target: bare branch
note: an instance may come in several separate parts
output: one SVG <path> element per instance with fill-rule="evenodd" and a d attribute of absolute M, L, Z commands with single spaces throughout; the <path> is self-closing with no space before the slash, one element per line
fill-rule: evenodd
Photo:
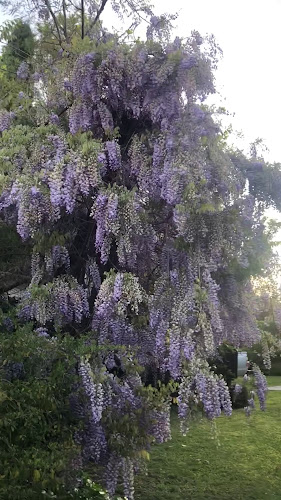
<path fill-rule="evenodd" d="M 108 0 L 102 0 L 101 6 L 100 7 L 97 12 L 96 16 L 92 23 L 91 23 L 89 28 L 86 34 L 87 35 L 99 20 L 100 17 L 105 7 Z"/>
<path fill-rule="evenodd" d="M 76 10 L 81 11 L 81 8 L 79 7 L 70 0 L 69 1 L 69 2 L 75 9 Z"/>
<path fill-rule="evenodd" d="M 84 0 L 81 0 L 81 38 L 84 39 L 85 33 L 85 19 L 84 4 Z"/>
<path fill-rule="evenodd" d="M 56 17 L 54 13 L 50 4 L 49 0 L 44 0 L 44 2 L 46 6 L 49 11 L 52 18 L 54 22 L 58 36 L 59 43 L 61 44 L 62 42 L 60 30 L 58 22 Z"/>
<path fill-rule="evenodd" d="M 63 28 L 64 34 L 66 41 L 68 41 L 67 30 L 67 20 L 66 9 L 65 0 L 63 0 L 63 5 L 62 3 L 63 8 L 63 12 L 64 22 Z"/>

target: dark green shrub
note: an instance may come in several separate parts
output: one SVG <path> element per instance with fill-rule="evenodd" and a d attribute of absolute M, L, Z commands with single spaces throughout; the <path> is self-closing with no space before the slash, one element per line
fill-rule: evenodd
<path fill-rule="evenodd" d="M 86 353 L 95 355 L 95 346 L 86 346 L 83 337 L 79 340 L 69 336 L 55 338 L 42 334 L 42 329 L 36 332 L 32 323 L 21 326 L 18 322 L 14 311 L 6 305 L 4 314 L 0 308 L 0 341 L 1 345 L 0 366 L 0 500 L 43 500 L 49 498 L 81 500 L 101 498 L 108 498 L 104 489 L 95 482 L 91 481 L 83 472 L 79 446 L 74 440 L 75 433 L 83 428 L 83 419 L 74 410 L 70 394 L 79 387 L 76 367 L 78 357 Z"/>
<path fill-rule="evenodd" d="M 222 375 L 226 382 L 229 388 L 237 375 L 237 350 L 232 346 L 224 342 L 218 349 L 218 353 L 216 357 L 210 360 L 209 361 L 213 371 L 218 375 Z"/>
<path fill-rule="evenodd" d="M 248 388 L 244 385 L 242 385 L 241 388 L 240 392 L 235 392 L 235 386 L 230 387 L 230 392 L 232 401 L 232 405 L 234 409 L 244 408 L 244 407 L 248 406 L 249 394 Z"/>
<path fill-rule="evenodd" d="M 277 376 L 281 376 L 281 357 L 280 355 L 273 358 L 272 357 L 271 364 L 271 368 L 269 372 L 270 375 Z"/>
<path fill-rule="evenodd" d="M 73 418 L 69 401 L 69 395 L 76 378 L 75 369 L 75 358 L 72 352 L 74 339 L 56 340 L 49 338 L 39 337 L 30 324 L 15 327 L 14 331 L 4 328 L 8 318 L 2 317 L 2 330 L 0 334 L 1 349 L 0 362 L 1 383 L 0 388 L 0 442 L 0 498 L 7 500 L 30 499 L 39 500 L 42 490 L 49 489 L 55 491 L 61 485 L 71 484 L 70 466 L 80 452 L 73 440 L 73 433 L 80 423 Z"/>

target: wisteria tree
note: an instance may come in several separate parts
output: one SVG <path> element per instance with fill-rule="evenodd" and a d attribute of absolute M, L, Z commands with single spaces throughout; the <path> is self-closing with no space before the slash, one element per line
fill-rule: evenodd
<path fill-rule="evenodd" d="M 77 355 L 76 369 L 81 382 L 71 394 L 72 411 L 82 419 L 83 429 L 75 437 L 81 448 L 81 466 L 89 460 L 102 467 L 108 493 L 113 497 L 119 476 L 123 477 L 124 493 L 129 500 L 134 496 L 134 473 L 153 440 L 160 443 L 170 438 L 171 390 L 177 388 L 179 417 L 185 433 L 193 406 L 199 405 L 211 421 L 222 413 L 231 416 L 231 402 L 225 381 L 211 372 L 207 362 L 224 340 L 237 347 L 252 344 L 260 337 L 251 303 L 250 278 L 265 271 L 271 254 L 263 218 L 265 206 L 277 199 L 264 180 L 261 172 L 269 172 L 270 167 L 257 159 L 249 160 L 226 148 L 222 132 L 204 101 L 215 90 L 213 73 L 220 53 L 212 37 L 204 39 L 195 31 L 186 39 L 169 37 L 170 17 L 155 17 L 150 8 L 137 2 L 111 2 L 118 15 L 131 15 L 133 27 L 144 17 L 147 21 L 147 40 L 134 39 L 133 29 L 122 35 L 108 33 L 100 23 L 107 2 L 53 2 L 37 0 L 30 4 L 38 19 L 38 42 L 31 60 L 24 59 L 17 69 L 17 77 L 32 86 L 32 96 L 24 94 L 13 110 L 0 110 L 1 215 L 5 223 L 15 226 L 23 242 L 32 248 L 31 279 L 21 301 L 19 314 L 21 321 L 33 321 L 35 330 L 48 341 L 69 335 L 76 338 L 86 334 L 84 353 Z M 264 407 L 265 382 L 257 369 L 258 394 Z M 274 170 L 280 183 L 280 169 L 275 165 Z"/>

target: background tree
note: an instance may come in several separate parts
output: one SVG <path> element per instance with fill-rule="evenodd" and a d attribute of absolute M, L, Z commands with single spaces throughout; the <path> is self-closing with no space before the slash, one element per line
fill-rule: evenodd
<path fill-rule="evenodd" d="M 32 86 L 25 81 L 17 79 L 17 71 L 20 65 L 28 60 L 31 60 L 34 53 L 34 37 L 31 31 L 30 25 L 19 20 L 5 23 L 1 28 L 2 51 L 0 61 L 0 74 L 1 82 L 0 99 L 1 107 L 10 110 L 22 105 L 23 96 L 30 93 Z"/>
<path fill-rule="evenodd" d="M 0 61 L 0 109 L 4 109 L 13 113 L 17 110 L 17 121 L 22 120 L 23 113 L 21 111 L 30 100 L 33 94 L 33 85 L 26 81 L 17 78 L 17 70 L 22 63 L 26 64 L 33 57 L 35 44 L 34 38 L 29 25 L 19 20 L 17 21 L 8 22 L 1 27 L 1 39 L 3 43 Z M 0 226 L 0 278 L 1 282 L 0 289 L 1 293 L 8 291 L 17 286 L 27 284 L 30 276 L 30 251 L 28 246 L 22 243 L 14 228 L 1 221 Z M 9 115 L 2 111 L 2 116 L 7 119 Z M 1 186 L 5 176 L 3 172 L 0 181 Z"/>

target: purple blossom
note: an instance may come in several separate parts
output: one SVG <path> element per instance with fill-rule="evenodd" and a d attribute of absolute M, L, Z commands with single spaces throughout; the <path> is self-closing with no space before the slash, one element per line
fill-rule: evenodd
<path fill-rule="evenodd" d="M 22 80 L 27 80 L 29 76 L 29 67 L 28 65 L 24 60 L 20 65 L 17 70 L 17 77 Z"/>
<path fill-rule="evenodd" d="M 91 408 L 91 419 L 94 423 L 98 423 L 101 419 L 103 409 L 104 393 L 101 383 L 96 383 L 93 381 L 93 377 L 91 373 L 91 369 L 89 363 L 81 361 L 79 368 L 79 373 L 82 379 L 84 389 L 86 394 L 89 399 Z"/>
<path fill-rule="evenodd" d="M 100 461 L 104 461 L 108 450 L 107 442 L 104 430 L 101 424 L 96 422 L 90 417 L 88 422 L 85 427 L 83 435 L 83 456 L 84 460 L 88 461 L 90 460 L 96 463 Z"/>
<path fill-rule="evenodd" d="M 156 409 L 152 411 L 151 416 L 152 424 L 151 429 L 151 433 L 155 439 L 156 443 L 162 443 L 167 441 L 171 439 L 170 420 L 170 405 L 166 404 L 160 409 Z"/>
<path fill-rule="evenodd" d="M 114 301 L 117 302 L 120 300 L 122 294 L 123 276 L 121 273 L 117 273 L 114 284 L 114 288 L 113 297 Z"/>
<path fill-rule="evenodd" d="M 38 335 L 40 337 L 47 337 L 45 338 L 49 337 L 49 334 L 47 329 L 43 327 L 40 327 L 35 330 L 35 331 Z"/>
<path fill-rule="evenodd" d="M 118 456 L 116 452 L 112 452 L 114 453 L 111 453 L 107 464 L 106 471 L 106 475 L 105 479 L 106 483 L 106 487 L 110 497 L 114 497 L 113 496 L 116 490 L 118 479 L 119 473 L 121 466 L 122 460 L 120 456 Z"/>
<path fill-rule="evenodd" d="M 188 56 L 184 56 L 180 63 L 180 69 L 185 70 L 191 69 L 193 67 L 197 64 L 197 57 L 194 55 L 186 55 Z"/>
<path fill-rule="evenodd" d="M 98 103 L 98 110 L 100 118 L 101 123 L 104 130 L 105 131 L 112 131 L 114 127 L 114 124 L 112 114 L 107 106 L 103 102 L 99 102 L 101 103 Z"/>
<path fill-rule="evenodd" d="M 10 317 L 7 317 L 3 319 L 2 324 L 4 327 L 8 332 L 12 332 L 14 329 L 14 323 Z"/>
<path fill-rule="evenodd" d="M 212 419 L 219 416 L 221 413 L 221 398 L 220 389 L 216 380 L 210 376 L 208 376 L 199 373 L 195 378 L 196 388 L 197 393 L 199 398 L 203 405 L 204 410 L 208 418 Z"/>
<path fill-rule="evenodd" d="M 227 385 L 224 379 L 219 379 L 217 382 L 219 393 L 220 403 L 225 415 L 230 416 L 232 415 L 232 405 L 229 390 Z"/>
<path fill-rule="evenodd" d="M 258 366 L 254 365 L 253 369 L 255 384 L 260 405 L 260 410 L 265 410 L 266 396 L 268 389 L 266 378 L 262 373 Z"/>
<path fill-rule="evenodd" d="M 118 199 L 117 195 L 114 195 L 109 197 L 107 208 L 108 216 L 109 220 L 112 221 L 116 220 L 118 211 Z"/>
<path fill-rule="evenodd" d="M 255 403 L 253 398 L 249 398 L 251 399 L 248 399 L 248 406 L 252 409 L 256 408 L 255 407 Z"/>
<path fill-rule="evenodd" d="M 5 130 L 9 129 L 12 121 L 15 116 L 16 115 L 12 112 L 9 112 L 5 110 L 0 110 L 0 132 L 2 132 Z"/>
<path fill-rule="evenodd" d="M 65 90 L 69 91 L 70 93 L 72 90 L 72 85 L 70 81 L 66 79 L 65 81 L 64 79 L 64 86 Z"/>
<path fill-rule="evenodd" d="M 92 291 L 93 286 L 97 292 L 99 291 L 101 284 L 101 279 L 99 270 L 96 262 L 92 260 L 89 260 L 86 265 L 84 280 L 85 283 L 87 287 L 89 294 L 90 295 Z"/>
<path fill-rule="evenodd" d="M 50 123 L 52 123 L 54 125 L 59 125 L 60 122 L 59 119 L 58 115 L 54 113 L 52 113 L 49 118 Z"/>
<path fill-rule="evenodd" d="M 38 72 L 34 72 L 36 73 L 33 73 L 32 78 L 34 82 L 39 82 L 42 77 L 42 74 Z"/>
<path fill-rule="evenodd" d="M 117 170 L 122 167 L 121 166 L 121 157 L 120 148 L 118 144 L 114 141 L 107 141 L 106 143 L 106 147 L 108 158 L 109 166 L 112 171 Z"/>
<path fill-rule="evenodd" d="M 188 337 L 186 337 L 183 341 L 183 351 L 185 358 L 189 361 L 191 361 L 193 359 L 195 352 L 195 345 L 193 341 Z"/>
<path fill-rule="evenodd" d="M 242 386 L 239 384 L 235 384 L 234 389 L 234 393 L 236 394 L 240 394 L 242 390 Z"/>
<path fill-rule="evenodd" d="M 126 499 L 129 500 L 134 500 L 134 471 L 133 462 L 131 458 L 127 457 L 122 459 L 123 472 L 123 476 L 124 494 Z"/>

